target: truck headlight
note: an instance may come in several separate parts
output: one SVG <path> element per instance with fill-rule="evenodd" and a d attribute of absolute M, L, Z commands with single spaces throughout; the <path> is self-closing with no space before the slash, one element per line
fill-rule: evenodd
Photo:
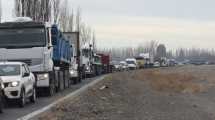
<path fill-rule="evenodd" d="M 90 68 L 88 67 L 86 67 L 86 70 L 90 70 Z"/>
<path fill-rule="evenodd" d="M 74 71 L 72 70 L 71 69 L 70 74 L 74 74 Z"/>
<path fill-rule="evenodd" d="M 49 79 L 49 74 L 39 74 L 38 76 L 37 74 L 37 79 L 40 80 L 45 80 Z"/>
<path fill-rule="evenodd" d="M 9 83 L 9 87 L 15 87 L 19 86 L 19 82 L 15 81 L 17 82 L 13 82 Z"/>

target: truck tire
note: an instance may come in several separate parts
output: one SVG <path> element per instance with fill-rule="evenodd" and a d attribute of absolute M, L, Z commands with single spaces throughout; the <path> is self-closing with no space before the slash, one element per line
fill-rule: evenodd
<path fill-rule="evenodd" d="M 3 100 L 3 96 L 1 94 L 0 99 L 0 113 L 3 113 L 3 105 L 4 107 Z"/>
<path fill-rule="evenodd" d="M 51 86 L 47 88 L 48 97 L 49 96 L 53 96 L 55 93 L 55 89 L 54 85 L 51 85 Z"/>
<path fill-rule="evenodd" d="M 50 72 L 52 73 L 49 73 L 50 77 L 49 80 L 50 78 L 50 85 L 47 89 L 47 92 L 48 96 L 53 96 L 55 94 L 56 88 L 55 90 L 56 86 L 55 88 L 56 84 L 55 86 L 55 76 L 54 78 L 55 73 L 54 72 Z"/>
<path fill-rule="evenodd" d="M 33 103 L 37 102 L 36 101 L 36 90 L 34 86 L 33 91 L 33 93 L 31 97 L 30 96 L 30 101 Z"/>
<path fill-rule="evenodd" d="M 81 83 L 83 78 L 82 76 L 84 76 L 82 74 L 84 73 L 81 72 L 77 79 L 78 83 Z"/>
<path fill-rule="evenodd" d="M 24 107 L 26 102 L 26 98 L 24 89 L 22 89 L 20 95 L 19 101 L 19 105 L 22 109 Z"/>
<path fill-rule="evenodd" d="M 75 85 L 78 83 L 78 77 L 74 77 L 76 78 L 71 78 L 72 84 Z"/>

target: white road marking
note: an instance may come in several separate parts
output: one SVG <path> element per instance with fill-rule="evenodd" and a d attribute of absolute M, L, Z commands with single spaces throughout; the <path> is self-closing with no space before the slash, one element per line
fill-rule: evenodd
<path fill-rule="evenodd" d="M 72 99 L 78 96 L 82 93 L 86 91 L 88 89 L 104 79 L 104 77 L 105 76 L 101 77 L 86 85 L 75 91 L 70 94 L 69 94 L 66 96 L 52 103 L 47 106 L 46 106 L 39 110 L 33 112 L 27 115 L 17 119 L 18 120 L 29 120 L 38 115 L 44 112 L 49 110 L 56 105 L 60 103 L 69 98 L 71 99 L 72 97 Z"/>

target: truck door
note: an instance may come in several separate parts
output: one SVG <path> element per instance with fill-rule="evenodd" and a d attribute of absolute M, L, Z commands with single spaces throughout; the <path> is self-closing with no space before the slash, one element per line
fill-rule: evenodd
<path fill-rule="evenodd" d="M 30 76 L 29 78 L 30 74 L 30 73 L 26 68 L 24 64 L 22 66 L 22 80 L 24 84 L 24 85 L 26 92 L 25 90 L 26 94 L 27 95 L 28 95 L 31 88 Z M 27 74 L 28 74 L 28 75 L 27 76 Z"/>

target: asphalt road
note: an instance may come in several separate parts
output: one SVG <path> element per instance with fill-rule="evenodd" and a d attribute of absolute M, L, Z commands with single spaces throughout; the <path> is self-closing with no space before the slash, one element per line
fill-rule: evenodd
<path fill-rule="evenodd" d="M 81 84 L 74 85 L 70 87 L 71 88 L 65 90 L 58 93 L 54 96 L 50 97 L 39 97 L 36 102 L 35 104 L 29 102 L 24 108 L 19 108 L 16 104 L 12 105 L 8 105 L 10 106 L 4 109 L 4 113 L 2 114 L 0 114 L 0 120 L 17 120 L 17 119 L 26 115 L 40 109 L 61 98 L 76 90 L 89 83 L 96 79 L 97 78 L 93 78 L 89 79 L 83 80 Z"/>

